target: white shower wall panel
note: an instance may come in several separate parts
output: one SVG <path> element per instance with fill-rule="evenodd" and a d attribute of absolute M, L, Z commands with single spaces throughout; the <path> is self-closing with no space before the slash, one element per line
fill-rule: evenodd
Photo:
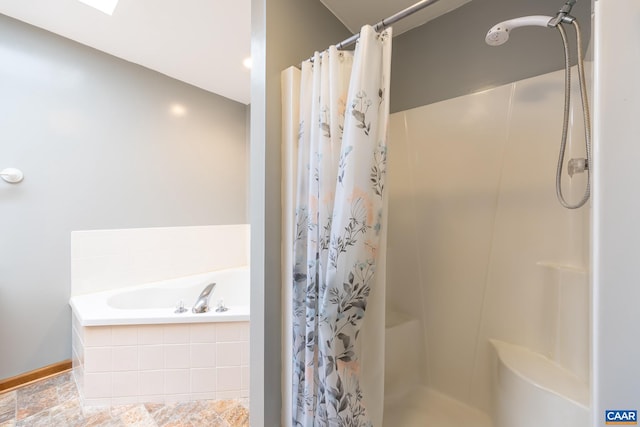
<path fill-rule="evenodd" d="M 477 331 L 481 315 L 481 305 L 486 277 L 502 158 L 507 134 L 505 124 L 508 120 L 511 87 L 503 87 L 494 90 L 449 100 L 400 113 L 406 119 L 406 135 L 407 155 L 403 165 L 394 155 L 397 128 L 391 127 L 390 180 L 392 184 L 390 210 L 390 235 L 403 240 L 415 237 L 418 241 L 418 261 L 415 266 L 421 279 L 422 314 L 426 335 L 429 384 L 442 392 L 462 401 L 468 401 L 469 383 L 473 368 Z M 395 188 L 404 186 L 395 172 L 402 169 L 410 170 L 410 181 L 406 184 L 414 189 L 413 200 L 404 206 L 397 206 L 394 194 Z M 402 238 L 397 236 L 395 214 L 406 209 L 416 209 L 417 227 L 413 229 L 404 228 Z M 395 284 L 395 277 L 387 281 Z"/>
<path fill-rule="evenodd" d="M 522 345 L 552 357 L 557 346 L 559 285 L 544 279 L 550 275 L 538 263 L 566 265 L 584 269 L 587 239 L 580 237 L 588 218 L 588 208 L 576 211 L 564 210 L 556 200 L 554 181 L 562 121 L 563 72 L 556 72 L 485 91 L 394 114 L 390 125 L 390 195 L 389 241 L 397 244 L 389 249 L 388 299 L 398 308 L 422 320 L 425 334 L 428 386 L 488 413 L 490 406 L 490 347 L 487 338 L 495 338 Z M 573 187 L 567 191 L 571 200 L 579 199 L 584 177 L 574 177 Z M 573 115 L 572 126 L 581 127 L 580 116 Z M 572 131 L 577 137 L 577 147 L 581 146 L 581 131 Z M 419 297 L 421 301 L 419 313 L 415 300 Z M 408 285 L 405 279 L 420 278 Z M 571 153 L 566 158 L 585 156 Z M 400 247 L 399 242 L 416 243 Z"/>
<path fill-rule="evenodd" d="M 471 392 L 471 404 L 484 409 L 489 409 L 490 369 L 491 361 L 487 343 L 489 338 L 495 338 L 529 348 L 553 359 L 556 355 L 558 316 L 558 283 L 547 279 L 546 268 L 542 264 L 552 264 L 583 269 L 588 265 L 583 257 L 586 240 L 573 233 L 576 225 L 588 220 L 588 208 L 569 210 L 560 206 L 555 193 L 555 179 L 563 112 L 563 72 L 559 71 L 514 83 L 514 95 L 512 101 L 512 113 L 508 123 L 509 137 L 505 150 L 499 196 L 492 239 L 492 253 L 489 262 L 482 320 L 478 337 L 478 348 Z M 584 186 L 575 185 L 566 192 L 568 200 L 580 200 Z M 584 156 L 578 149 L 581 140 L 577 140 L 573 150 L 568 150 L 566 158 Z M 582 126 L 579 116 L 573 119 L 573 127 Z M 587 285 L 585 280 L 583 293 L 587 294 Z M 565 173 L 563 181 L 570 181 Z M 582 175 L 572 180 L 583 180 Z"/>
<path fill-rule="evenodd" d="M 391 146 L 388 157 L 389 165 L 389 174 L 387 182 L 390 208 L 393 212 L 389 216 L 389 229 L 393 231 L 387 235 L 387 277 L 393 278 L 393 282 L 388 282 L 387 295 L 387 307 L 392 311 L 406 313 L 423 323 L 423 300 L 421 296 L 421 288 L 415 285 L 420 282 L 419 267 L 420 262 L 419 251 L 419 242 L 416 231 L 420 224 L 415 207 L 414 185 L 412 172 L 409 168 L 409 153 L 407 145 L 405 118 L 405 114 L 392 114 L 390 118 L 389 127 L 394 138 L 390 141 Z M 420 352 L 422 361 L 424 358 L 423 334 L 419 337 L 414 337 L 414 349 Z M 422 380 L 426 380 L 426 371 L 427 365 L 423 364 L 419 374 Z"/>

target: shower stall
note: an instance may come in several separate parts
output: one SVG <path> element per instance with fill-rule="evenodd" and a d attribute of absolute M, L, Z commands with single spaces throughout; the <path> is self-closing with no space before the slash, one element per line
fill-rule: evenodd
<path fill-rule="evenodd" d="M 374 171 L 388 171 L 388 181 L 376 173 L 376 195 L 388 194 L 389 217 L 382 208 L 376 212 L 380 220 L 361 230 L 387 223 L 387 260 L 365 261 L 386 275 L 386 314 L 371 297 L 360 302 L 365 326 L 386 317 L 386 328 L 375 334 L 374 343 L 384 342 L 384 386 L 370 387 L 368 381 L 381 367 L 369 372 L 370 355 L 382 352 L 356 332 L 347 333 L 342 323 L 350 307 L 353 276 L 331 281 L 320 270 L 323 258 L 337 259 L 344 226 L 336 225 L 341 211 L 313 213 L 335 192 L 338 207 L 345 172 L 366 177 L 346 201 L 353 204 L 356 196 L 368 206 L 369 169 L 350 169 L 351 150 L 365 145 L 351 141 L 350 116 L 358 118 L 354 129 L 368 130 L 359 100 L 372 90 L 357 89 L 346 95 L 330 84 L 339 71 L 321 71 L 335 58 L 343 67 L 349 55 L 338 56 L 335 46 L 302 66 L 302 78 L 294 68 L 283 73 L 284 99 L 300 98 L 300 104 L 285 102 L 286 141 L 300 172 L 286 170 L 287 181 L 295 182 L 290 197 L 296 204 L 296 219 L 284 227 L 294 234 L 285 236 L 285 243 L 293 237 L 292 268 L 293 307 L 284 304 L 293 315 L 293 411 L 295 424 L 320 423 L 335 406 L 335 418 L 361 420 L 364 409 L 374 425 L 440 427 L 470 426 L 481 427 L 585 426 L 589 416 L 589 208 L 590 126 L 582 50 L 578 62 L 579 86 L 571 87 L 570 51 L 563 23 L 578 25 L 570 13 L 575 0 L 569 0 L 554 17 L 537 15 L 508 20 L 491 28 L 485 39 L 490 46 L 504 43 L 513 29 L 530 25 L 559 29 L 564 48 L 566 68 L 478 92 L 394 113 L 389 120 L 388 157 L 377 155 Z M 342 121 L 331 125 L 328 118 L 342 114 L 322 95 L 330 89 L 352 102 Z M 316 158 L 328 162 L 330 152 L 336 159 L 337 182 L 325 164 L 316 164 Z M 316 98 L 310 95 L 311 69 L 322 76 L 312 87 Z M 304 100 L 317 109 L 315 114 L 303 115 Z M 384 282 L 371 286 L 371 296 L 385 291 Z M 316 335 L 325 324 L 338 337 Z M 360 218 L 351 208 L 351 227 L 360 227 Z M 373 27 L 378 31 L 396 20 L 392 17 Z M 330 313 L 331 302 L 338 305 L 335 326 Z M 343 341 L 344 349 L 333 354 L 334 341 Z M 307 255 L 314 242 L 318 243 L 318 254 Z M 341 390 L 356 381 L 367 386 Z M 568 164 L 582 163 L 565 176 Z M 355 353 L 354 337 L 364 351 Z M 387 90 L 379 89 L 381 107 Z M 375 248 L 375 241 L 369 236 L 365 243 Z M 426 0 L 416 5 L 430 5 L 438 0 Z M 375 74 L 376 64 L 363 69 Z M 351 44 L 357 35 L 337 46 Z M 306 258 L 295 251 L 299 244 Z M 354 245 L 360 240 L 349 233 Z"/>
<path fill-rule="evenodd" d="M 623 340 L 620 331 L 632 332 L 626 323 L 640 320 L 633 309 L 633 299 L 640 296 L 629 284 L 635 276 L 629 255 L 640 241 L 631 213 L 638 210 L 633 196 L 624 194 L 625 174 L 636 177 L 634 165 L 640 154 L 630 142 L 637 133 L 638 87 L 631 73 L 640 69 L 636 46 L 625 41 L 632 55 L 615 55 L 613 30 L 623 29 L 630 39 L 640 34 L 634 19 L 640 11 L 634 1 L 616 0 L 617 6 L 594 2 L 595 27 L 587 56 L 586 78 L 594 113 L 594 158 L 585 164 L 592 175 L 593 197 L 580 209 L 566 209 L 558 202 L 555 189 L 556 165 L 563 126 L 564 72 L 556 71 L 419 106 L 395 110 L 390 116 L 388 171 L 389 208 L 386 275 L 385 397 L 384 426 L 466 426 L 487 427 L 545 425 L 603 425 L 605 410 L 637 409 L 639 392 L 631 378 L 640 378 L 640 368 L 631 360 L 640 353 L 637 344 Z M 584 116 L 579 102 L 571 103 L 561 191 L 570 203 L 580 202 L 589 181 L 588 173 L 567 173 L 567 162 L 585 158 Z M 605 62 L 629 78 L 624 85 L 604 66 Z M 558 418 L 531 424 L 531 414 Z M 581 93 L 574 85 L 571 96 L 578 101 Z M 625 17 L 616 16 L 620 8 L 628 8 Z M 589 20 L 581 20 L 582 27 L 590 27 Z M 623 111 L 620 102 L 630 108 Z"/>
<path fill-rule="evenodd" d="M 390 128 L 388 261 L 387 266 L 387 320 L 385 425 L 460 426 L 585 426 L 589 419 L 589 298 L 589 206 L 589 169 L 567 172 L 567 163 L 589 164 L 590 123 L 586 99 L 584 113 L 579 95 L 587 92 L 581 60 L 579 84 L 566 86 L 569 74 L 558 71 L 392 114 Z M 553 22 L 575 23 L 569 13 L 574 1 L 569 1 L 555 17 L 538 15 L 508 20 L 491 28 L 485 39 L 490 46 L 504 43 L 513 29 L 530 25 L 553 28 Z M 558 26 L 564 42 L 567 38 L 563 26 Z"/>
<path fill-rule="evenodd" d="M 549 395 L 562 393 L 562 384 L 541 384 L 537 376 L 550 375 L 575 383 L 579 390 L 565 398 L 582 407 L 582 419 L 587 419 L 589 396 L 589 332 L 588 239 L 589 209 L 568 210 L 559 205 L 554 190 L 555 163 L 558 152 L 558 131 L 562 126 L 562 90 L 563 72 L 559 71 L 480 92 L 397 113 L 391 115 L 389 176 L 390 190 L 387 278 L 387 403 L 384 414 L 388 422 L 423 413 L 426 421 L 451 397 L 461 405 L 452 413 L 478 420 L 470 425 L 490 426 L 488 419 L 501 408 L 496 387 L 499 348 L 512 362 L 511 368 L 531 382 L 530 387 L 547 387 Z M 569 136 L 569 157 L 582 157 L 584 137 L 578 104 Z M 572 200 L 581 198 L 586 178 L 584 174 L 567 179 L 565 192 Z M 415 389 L 423 396 L 424 405 L 415 404 Z M 543 373 L 533 365 L 545 365 L 549 374 Z M 433 421 L 433 426 L 459 425 Z M 408 417 L 406 425 L 421 425 Z M 521 424 L 502 423 L 496 427 Z"/>

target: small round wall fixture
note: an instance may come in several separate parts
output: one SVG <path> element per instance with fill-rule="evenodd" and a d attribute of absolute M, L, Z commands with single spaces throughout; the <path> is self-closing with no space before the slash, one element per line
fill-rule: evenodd
<path fill-rule="evenodd" d="M 0 177 L 5 181 L 9 183 L 18 183 L 23 180 L 24 176 L 21 170 L 14 168 L 7 168 L 0 171 Z"/>

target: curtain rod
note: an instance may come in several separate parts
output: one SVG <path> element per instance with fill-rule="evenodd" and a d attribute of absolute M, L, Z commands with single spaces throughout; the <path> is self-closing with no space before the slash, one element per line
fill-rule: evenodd
<path fill-rule="evenodd" d="M 382 20 L 373 26 L 374 30 L 378 32 L 407 17 L 439 1 L 440 0 L 422 0 L 391 16 Z M 360 33 L 357 33 L 339 43 L 336 46 L 338 50 L 342 50 L 354 44 L 360 36 Z"/>
<path fill-rule="evenodd" d="M 407 17 L 439 1 L 440 0 L 422 0 L 393 15 L 382 20 L 373 26 L 374 30 L 378 32 Z M 343 50 L 356 43 L 360 36 L 360 33 L 356 33 L 336 45 L 338 50 Z M 307 59 L 313 62 L 313 57 Z"/>

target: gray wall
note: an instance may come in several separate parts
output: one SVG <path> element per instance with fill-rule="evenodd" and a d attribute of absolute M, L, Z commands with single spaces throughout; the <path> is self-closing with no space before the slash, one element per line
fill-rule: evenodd
<path fill-rule="evenodd" d="M 5 378 L 70 358 L 70 311 L 67 304 L 70 290 L 70 234 L 71 230 L 244 223 L 248 222 L 247 203 L 248 179 L 246 106 L 171 79 L 165 76 L 0 15 L 0 168 L 17 167 L 25 173 L 25 180 L 16 186 L 0 181 L 0 341 L 0 378 Z M 186 114 L 180 118 L 168 111 L 174 102 L 186 107 Z"/>
<path fill-rule="evenodd" d="M 252 0 L 252 55 L 253 59 L 251 111 L 251 202 L 250 210 L 252 232 L 251 251 L 252 274 L 251 293 L 251 423 L 252 427 L 267 426 L 280 426 L 281 406 L 281 247 L 281 159 L 280 155 L 281 127 L 280 72 L 290 66 L 296 65 L 313 54 L 313 50 L 322 50 L 348 36 L 350 32 L 317 0 Z M 289 414 L 284 414 L 286 420 L 290 419 Z"/>
<path fill-rule="evenodd" d="M 539 27 L 523 27 L 514 30 L 506 44 L 498 47 L 487 46 L 484 39 L 488 30 L 501 21 L 527 15 L 554 15 L 563 4 L 563 0 L 474 0 L 462 7 L 395 38 L 393 44 L 391 91 L 391 112 L 400 111 L 471 93 L 564 68 L 564 57 L 561 38 L 558 30 Z M 591 32 L 591 1 L 581 0 L 574 6 L 572 14 L 579 20 L 583 35 L 583 51 L 587 47 Z M 576 57 L 574 30 L 566 26 L 572 48 L 572 57 Z"/>

